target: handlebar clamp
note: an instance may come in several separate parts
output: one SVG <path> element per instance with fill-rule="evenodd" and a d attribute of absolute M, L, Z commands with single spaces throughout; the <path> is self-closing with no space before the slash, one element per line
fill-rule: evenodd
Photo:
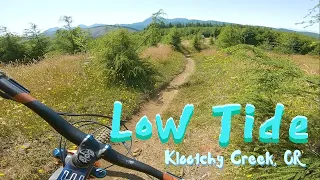
<path fill-rule="evenodd" d="M 110 148 L 110 145 L 107 145 L 101 149 L 100 144 L 97 140 L 96 141 L 92 135 L 88 135 L 82 142 L 78 148 L 77 152 L 74 155 L 72 159 L 74 165 L 80 168 L 83 168 L 88 167 L 93 164 L 98 160 L 99 160 L 101 156 L 106 150 Z"/>
<path fill-rule="evenodd" d="M 60 175 L 59 178 L 71 178 L 68 176 L 74 174 L 78 177 L 88 177 L 90 173 L 92 170 L 94 163 L 98 160 L 99 160 L 103 153 L 110 148 L 111 148 L 110 145 L 101 146 L 101 145 L 97 140 L 96 141 L 92 135 L 87 135 L 80 144 L 76 153 L 72 155 L 71 160 L 67 162 L 67 163 Z"/>

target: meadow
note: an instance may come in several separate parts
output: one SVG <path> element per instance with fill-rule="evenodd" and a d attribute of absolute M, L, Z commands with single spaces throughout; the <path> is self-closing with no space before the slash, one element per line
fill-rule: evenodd
<path fill-rule="evenodd" d="M 64 55 L 46 58 L 38 63 L 32 63 L 25 65 L 17 65 L 11 64 L 0 68 L 5 72 L 30 90 L 33 96 L 58 112 L 91 113 L 103 114 L 112 116 L 113 104 L 116 100 L 122 102 L 124 106 L 123 111 L 123 119 L 130 119 L 133 113 L 137 111 L 142 103 L 152 96 L 136 89 L 123 86 L 105 86 L 103 79 L 103 74 L 94 72 L 88 67 L 93 58 L 87 54 L 80 55 Z M 0 166 L 1 178 L 8 179 L 44 179 L 57 168 L 51 154 L 53 149 L 58 147 L 58 136 L 46 122 L 30 110 L 22 105 L 0 98 L 1 108 L 0 130 L 1 146 L 0 153 L 2 156 Z M 156 77 L 156 92 L 165 86 L 174 76 L 182 71 L 185 63 L 183 55 L 172 50 L 170 46 L 162 45 L 158 47 L 147 48 L 139 55 L 158 69 L 159 73 Z M 108 119 L 101 119 L 102 122 L 110 124 Z M 73 118 L 73 121 L 81 119 Z M 153 54 L 154 50 L 158 53 Z"/>
<path fill-rule="evenodd" d="M 197 176 L 209 172 L 212 178 L 217 177 L 224 179 L 314 179 L 319 176 L 319 164 L 320 160 L 319 151 L 320 147 L 319 138 L 319 116 L 319 73 L 319 62 L 317 56 L 295 55 L 287 55 L 274 52 L 267 52 L 261 49 L 248 45 L 237 45 L 224 49 L 219 49 L 213 46 L 199 52 L 193 53 L 191 57 L 196 61 L 196 71 L 189 81 L 181 87 L 180 92 L 166 112 L 165 118 L 173 117 L 175 119 L 179 119 L 183 107 L 187 104 L 194 104 L 195 112 L 188 127 L 186 136 L 183 143 L 178 145 L 171 144 L 172 148 L 183 154 L 194 154 L 198 152 L 211 152 L 216 155 L 224 155 L 226 159 L 226 166 L 222 172 L 211 167 L 194 170 Z M 212 116 L 212 106 L 235 104 L 242 104 L 241 114 L 232 118 L 230 145 L 226 148 L 219 147 L 219 138 L 221 122 L 221 118 Z M 278 102 L 284 104 L 285 110 L 280 130 L 280 142 L 276 144 L 270 143 L 266 144 L 259 141 L 259 126 L 274 115 L 275 107 Z M 245 166 L 237 167 L 229 161 L 231 153 L 239 148 L 243 154 L 261 155 L 268 151 L 274 155 L 274 160 L 278 163 L 277 168 L 269 167 Z M 293 117 L 299 115 L 308 116 L 308 128 L 309 140 L 307 144 L 295 144 L 289 141 L 288 134 L 288 128 Z M 252 143 L 245 143 L 243 134 L 245 118 L 245 104 L 253 104 L 256 108 Z M 287 150 L 300 149 L 303 153 L 301 161 L 307 164 L 308 168 L 286 166 L 283 161 L 283 153 Z M 169 170 L 177 173 L 181 171 L 181 167 L 170 167 Z M 189 43 L 185 42 L 188 48 L 192 51 L 193 47 Z"/>
<path fill-rule="evenodd" d="M 229 163 L 222 172 L 208 167 L 192 168 L 188 175 L 197 178 L 204 173 L 212 173 L 210 178 L 218 176 L 222 179 L 259 179 L 263 178 L 296 179 L 313 179 L 320 176 L 319 107 L 319 39 L 308 37 L 297 33 L 281 32 L 267 28 L 238 25 L 201 25 L 192 24 L 173 27 L 160 23 L 155 16 L 153 21 L 144 31 L 132 32 L 122 29 L 112 31 L 105 35 L 97 38 L 90 37 L 80 28 L 59 30 L 51 40 L 38 33 L 35 26 L 31 27 L 32 32 L 28 40 L 8 32 L 0 35 L 0 69 L 32 91 L 31 95 L 58 112 L 97 113 L 112 116 L 113 102 L 120 101 L 123 105 L 123 118 L 128 120 L 139 111 L 142 104 L 156 97 L 158 93 L 166 87 L 174 77 L 183 71 L 186 63 L 185 55 L 191 56 L 195 63 L 195 71 L 187 82 L 177 87 L 179 92 L 162 116 L 166 118 L 172 117 L 178 121 L 181 111 L 186 104 L 194 104 L 195 112 L 188 128 L 183 144 L 175 145 L 170 141 L 170 146 L 181 153 L 190 154 L 200 152 L 210 152 L 227 156 L 237 148 L 246 153 L 260 154 L 268 151 L 275 154 L 275 160 L 279 160 L 286 149 L 300 149 L 303 153 L 302 161 L 308 164 L 308 168 L 287 167 L 280 163 L 278 168 L 235 167 Z M 0 98 L 0 155 L 0 179 L 47 179 L 58 167 L 50 152 L 58 145 L 58 135 L 46 122 L 22 105 Z M 232 125 L 230 145 L 225 149 L 220 148 L 218 142 L 220 126 L 220 119 L 212 116 L 212 106 L 239 103 L 244 107 L 248 103 L 255 105 L 256 109 L 252 143 L 243 142 L 244 110 L 232 119 Z M 277 103 L 284 103 L 285 109 L 280 132 L 280 144 L 262 144 L 258 138 L 258 127 L 266 120 L 272 117 Z M 291 119 L 299 114 L 308 117 L 308 126 L 309 140 L 307 144 L 294 144 L 289 142 L 288 129 Z M 178 167 L 163 167 L 177 174 L 182 170 Z M 66 25 L 70 27 L 70 17 L 64 17 Z M 81 119 L 78 118 L 67 118 L 71 123 Z M 97 119 L 104 123 L 111 123 L 106 119 Z"/>

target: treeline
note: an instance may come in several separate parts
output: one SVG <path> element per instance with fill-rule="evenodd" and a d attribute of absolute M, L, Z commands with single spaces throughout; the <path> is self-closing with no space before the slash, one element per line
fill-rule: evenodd
<path fill-rule="evenodd" d="M 219 22 L 215 23 L 203 22 L 197 22 L 179 23 L 181 22 L 175 23 L 167 23 L 161 22 L 160 24 L 160 28 L 171 28 L 175 27 L 179 28 L 188 27 L 209 27 L 224 26 L 228 24 L 230 23 L 225 23 Z"/>
<path fill-rule="evenodd" d="M 283 32 L 275 30 L 271 28 L 261 27 L 256 26 L 234 25 L 218 25 L 211 27 L 193 27 L 191 23 L 191 26 L 182 27 L 177 29 L 181 36 L 187 39 L 193 39 L 197 36 L 201 35 L 206 38 L 212 38 L 215 44 L 219 47 L 224 48 L 239 44 L 247 44 L 256 46 L 264 49 L 277 51 L 282 53 L 293 54 L 311 54 L 318 55 L 320 51 L 320 46 L 319 39 L 303 35 L 298 33 L 288 32 Z M 166 34 L 170 32 L 170 29 L 163 29 L 162 33 Z"/>
<path fill-rule="evenodd" d="M 6 27 L 1 27 L 0 32 L 0 63 L 6 63 L 18 61 L 20 63 L 26 63 L 32 61 L 41 59 L 48 53 L 71 54 L 82 52 L 86 52 L 88 49 L 88 44 L 90 40 L 89 34 L 85 31 L 78 27 L 76 28 L 71 28 L 72 20 L 71 16 L 65 16 L 61 19 L 65 24 L 64 29 L 59 29 L 53 38 L 47 37 L 41 33 L 36 25 L 32 23 L 30 24 L 30 28 L 24 30 L 24 34 L 21 36 L 15 34 L 8 31 Z"/>
<path fill-rule="evenodd" d="M 153 46 L 161 41 L 173 45 L 178 51 L 182 39 L 192 39 L 196 49 L 201 50 L 201 37 L 210 38 L 210 44 L 215 44 L 217 47 L 224 48 L 239 44 L 247 44 L 256 46 L 264 49 L 276 51 L 283 53 L 294 54 L 311 54 L 318 55 L 320 51 L 320 44 L 318 39 L 295 33 L 278 31 L 271 28 L 252 26 L 228 24 L 192 23 L 185 24 L 181 23 L 175 24 L 165 24 L 161 16 L 163 12 L 154 13 L 153 21 L 145 30 L 134 33 L 138 42 L 144 40 L 143 45 Z M 6 63 L 18 60 L 23 63 L 41 59 L 48 53 L 72 54 L 86 52 L 89 50 L 88 45 L 91 41 L 96 41 L 91 38 L 88 33 L 80 28 L 71 28 L 72 20 L 71 16 L 64 16 L 61 20 L 65 23 L 64 28 L 57 31 L 54 37 L 50 38 L 43 35 L 35 24 L 31 24 L 29 29 L 26 29 L 23 36 L 19 36 L 7 31 L 7 29 L 3 27 L 0 32 L 0 63 Z"/>

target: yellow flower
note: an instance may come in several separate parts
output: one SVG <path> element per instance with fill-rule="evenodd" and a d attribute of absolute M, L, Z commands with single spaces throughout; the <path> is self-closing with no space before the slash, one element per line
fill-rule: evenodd
<path fill-rule="evenodd" d="M 38 170 L 39 173 L 43 173 L 43 170 L 41 169 Z"/>
<path fill-rule="evenodd" d="M 249 178 L 252 177 L 252 174 L 250 174 L 246 176 Z"/>
<path fill-rule="evenodd" d="M 4 176 L 5 174 L 4 173 L 0 173 L 0 176 Z"/>

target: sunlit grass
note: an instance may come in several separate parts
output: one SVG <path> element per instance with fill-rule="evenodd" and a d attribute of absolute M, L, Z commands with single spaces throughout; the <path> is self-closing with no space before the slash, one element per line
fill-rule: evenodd
<path fill-rule="evenodd" d="M 187 104 L 194 104 L 195 112 L 187 129 L 186 136 L 182 144 L 176 145 L 171 144 L 172 147 L 184 154 L 188 154 L 212 152 L 216 154 L 222 154 L 229 159 L 231 152 L 239 148 L 244 153 L 263 154 L 267 149 L 270 153 L 274 153 L 281 167 L 282 156 L 286 149 L 302 149 L 304 158 L 312 158 L 309 160 L 305 159 L 306 162 L 315 163 L 318 161 L 311 152 L 319 140 L 319 131 L 320 127 L 318 110 L 319 106 L 316 102 L 319 92 L 319 88 L 313 87 L 305 80 L 311 80 L 318 84 L 320 75 L 309 75 L 303 73 L 294 63 L 290 58 L 269 56 L 258 49 L 251 47 L 241 45 L 236 47 L 232 47 L 225 51 L 207 50 L 192 55 L 196 63 L 196 71 L 192 76 L 189 82 L 182 86 L 179 93 L 173 101 L 165 113 L 166 118 L 171 117 L 179 119 L 183 107 Z M 212 116 L 212 106 L 229 104 L 240 103 L 242 106 L 242 113 L 233 117 L 232 122 L 230 145 L 225 149 L 219 147 L 219 138 L 221 123 L 221 118 L 216 118 Z M 271 143 L 267 145 L 259 142 L 258 134 L 261 123 L 273 116 L 274 110 L 276 103 L 283 103 L 285 106 L 285 114 L 282 121 L 280 133 L 280 143 L 276 145 Z M 288 138 L 288 128 L 292 118 L 298 115 L 303 115 L 308 117 L 309 122 L 308 126 L 309 142 L 307 145 L 296 145 L 290 142 Z M 229 179 L 226 175 L 242 178 L 250 177 L 256 179 L 262 173 L 272 174 L 278 170 L 267 168 L 261 170 L 253 167 L 237 168 L 228 161 L 226 161 L 224 176 L 218 178 Z M 256 110 L 255 123 L 253 131 L 253 143 L 244 143 L 243 132 L 245 119 L 244 108 L 248 102 L 256 106 Z M 172 170 L 178 172 L 180 167 L 168 167 Z M 213 168 L 208 170 L 214 174 L 216 170 Z M 202 148 L 206 145 L 211 148 Z M 304 173 L 302 169 L 299 173 Z"/>
<path fill-rule="evenodd" d="M 91 71 L 90 66 L 93 60 L 87 55 L 75 55 L 73 56 L 58 56 L 45 59 L 38 63 L 34 63 L 27 65 L 12 65 L 2 66 L 1 69 L 18 82 L 30 90 L 32 95 L 40 101 L 57 111 L 83 113 L 98 113 L 112 116 L 113 102 L 120 101 L 123 105 L 123 119 L 130 119 L 133 113 L 138 110 L 141 104 L 147 99 L 148 95 L 142 93 L 135 89 L 122 86 L 105 86 L 103 74 Z M 0 99 L 0 147 L 1 160 L 0 163 L 0 178 L 9 179 L 48 179 L 49 175 L 57 168 L 51 156 L 51 151 L 58 145 L 55 131 L 46 122 L 24 106 L 8 100 Z M 145 60 L 151 62 L 158 72 L 156 88 L 160 89 L 167 83 L 177 74 L 183 70 L 185 60 L 183 55 L 168 49 L 166 54 L 158 54 L 155 59 L 152 54 Z M 162 60 L 158 60 L 159 56 Z"/>

